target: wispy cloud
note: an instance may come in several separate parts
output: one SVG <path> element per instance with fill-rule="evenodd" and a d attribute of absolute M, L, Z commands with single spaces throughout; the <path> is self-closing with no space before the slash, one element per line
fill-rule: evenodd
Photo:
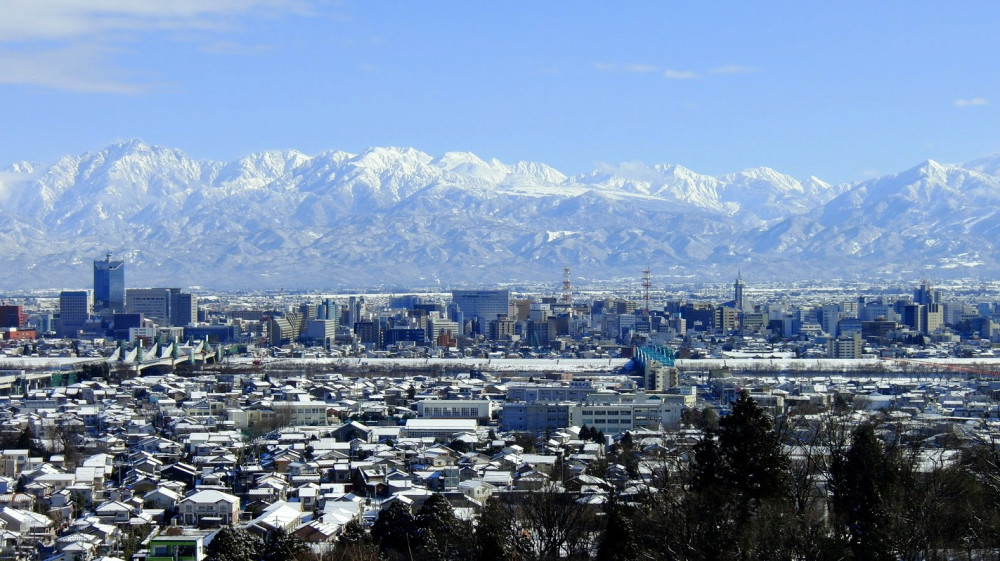
<path fill-rule="evenodd" d="M 623 72 L 640 74 L 661 73 L 663 77 L 673 80 L 690 80 L 699 78 L 701 75 L 699 71 L 668 68 L 662 69 L 658 65 L 643 63 L 615 63 L 599 61 L 592 63 L 592 67 L 599 72 Z M 709 69 L 703 73 L 709 74 L 726 75 L 751 74 L 759 71 L 755 67 L 740 65 L 725 65 Z"/>
<path fill-rule="evenodd" d="M 632 73 L 650 73 L 655 72 L 659 69 L 655 65 L 635 63 L 630 63 L 625 65 L 624 66 L 624 71 Z"/>
<path fill-rule="evenodd" d="M 687 70 L 683 71 L 671 69 L 666 69 L 664 72 L 664 76 L 669 79 L 675 79 L 680 80 L 697 78 L 697 74 L 695 72 Z"/>
<path fill-rule="evenodd" d="M 106 50 L 89 45 L 74 45 L 69 47 L 56 48 L 29 52 L 20 51 L 0 50 L 0 84 L 44 87 L 69 91 L 91 93 L 133 94 L 140 93 L 152 86 L 148 84 L 141 84 L 128 79 L 121 71 L 117 71 L 105 62 L 111 56 Z"/>
<path fill-rule="evenodd" d="M 306 14 L 310 8 L 306 0 L 94 0 L 5 0 L 0 5 L 0 83 L 39 86 L 72 91 L 114 93 L 136 93 L 150 88 L 151 84 L 141 84 L 117 63 L 115 56 L 123 46 L 135 44 L 136 33 L 197 31 L 210 33 L 210 42 L 203 48 L 203 52 L 233 54 L 255 52 L 258 47 L 247 47 L 218 36 L 239 28 L 239 17 L 270 17 L 290 13 Z"/>
<path fill-rule="evenodd" d="M 715 74 L 747 74 L 756 73 L 757 69 L 751 66 L 733 65 L 725 65 L 710 69 L 708 73 Z"/>
<path fill-rule="evenodd" d="M 234 41 L 217 41 L 212 43 L 204 45 L 201 50 L 208 54 L 233 55 L 245 55 L 258 54 L 275 48 L 271 45 L 257 44 L 244 44 Z"/>
<path fill-rule="evenodd" d="M 976 106 L 984 106 L 989 105 L 989 100 L 985 98 L 981 97 L 973 97 L 975 98 L 961 99 L 956 99 L 953 103 L 955 107 L 962 108 Z"/>

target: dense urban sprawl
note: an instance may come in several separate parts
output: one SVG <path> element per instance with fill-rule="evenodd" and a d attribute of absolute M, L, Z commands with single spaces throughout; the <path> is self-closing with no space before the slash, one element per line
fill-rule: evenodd
<path fill-rule="evenodd" d="M 407 295 L 254 293 L 220 294 L 171 288 L 125 288 L 123 260 L 94 261 L 94 289 L 17 294 L 0 303 L 0 559 L 90 560 L 409 559 L 983 559 L 1000 557 L 1000 379 L 998 308 L 994 292 L 979 285 L 918 286 L 914 289 L 746 287 L 741 275 L 731 287 L 654 288 L 647 271 L 638 290 L 573 290 L 567 277 L 561 290 L 477 289 Z"/>

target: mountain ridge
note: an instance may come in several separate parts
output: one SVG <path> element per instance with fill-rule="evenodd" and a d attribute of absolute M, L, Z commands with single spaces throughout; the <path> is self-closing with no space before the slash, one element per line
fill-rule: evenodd
<path fill-rule="evenodd" d="M 372 147 L 355 154 L 336 150 L 310 155 L 294 150 L 264 150 L 226 162 L 193 159 L 180 150 L 133 139 L 48 164 L 16 162 L 0 171 L 0 262 L 13 271 L 32 272 L 7 278 L 8 288 L 89 285 L 89 262 L 110 249 L 129 260 L 128 285 L 180 284 L 229 288 L 318 288 L 420 283 L 461 284 L 558 280 L 565 265 L 586 279 L 632 276 L 644 268 L 723 276 L 740 267 L 768 278 L 897 274 L 915 268 L 945 274 L 999 274 L 1000 253 L 990 237 L 1000 231 L 1000 155 L 956 165 L 927 161 L 897 173 L 849 184 L 830 184 L 811 176 L 803 181 L 763 166 L 717 176 L 704 175 L 677 164 L 608 163 L 572 177 L 542 162 L 506 163 L 467 152 L 448 152 L 436 157 L 411 147 Z"/>

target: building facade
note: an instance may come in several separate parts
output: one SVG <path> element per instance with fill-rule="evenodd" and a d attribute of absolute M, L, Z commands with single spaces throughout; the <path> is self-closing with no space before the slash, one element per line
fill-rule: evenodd
<path fill-rule="evenodd" d="M 93 269 L 94 311 L 101 311 L 108 310 L 120 312 L 125 311 L 125 267 L 124 260 L 112 260 L 109 253 L 103 261 L 94 260 Z"/>
<path fill-rule="evenodd" d="M 86 290 L 79 290 L 75 291 L 64 291 L 60 292 L 60 329 L 59 331 L 61 336 L 75 336 L 79 330 L 81 330 L 89 320 L 92 307 L 92 303 L 91 292 Z"/>
<path fill-rule="evenodd" d="M 510 299 L 509 290 L 454 290 L 452 294 L 453 302 L 461 311 L 466 321 L 473 320 L 473 333 L 477 335 L 487 335 L 490 323 L 500 317 L 505 317 L 509 315 Z"/>

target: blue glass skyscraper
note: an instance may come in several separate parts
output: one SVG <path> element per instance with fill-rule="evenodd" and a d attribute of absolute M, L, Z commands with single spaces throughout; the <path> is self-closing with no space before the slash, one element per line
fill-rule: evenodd
<path fill-rule="evenodd" d="M 125 271 L 124 260 L 111 260 L 110 252 L 103 261 L 94 260 L 94 311 L 111 310 L 125 312 Z"/>

